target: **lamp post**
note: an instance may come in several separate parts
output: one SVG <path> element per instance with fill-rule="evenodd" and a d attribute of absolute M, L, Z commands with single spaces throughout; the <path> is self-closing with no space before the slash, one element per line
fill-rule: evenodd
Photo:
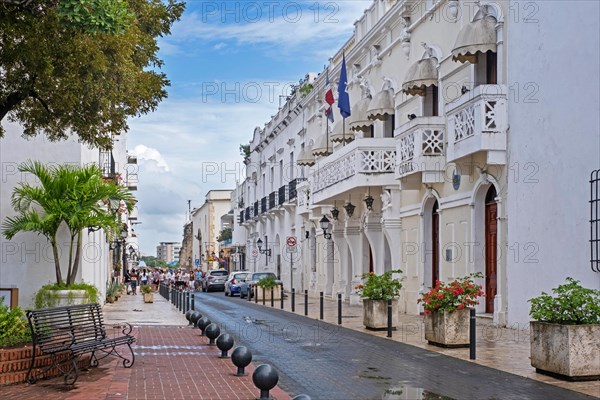
<path fill-rule="evenodd" d="M 269 257 L 271 256 L 271 249 L 267 248 L 264 250 L 262 250 L 263 241 L 259 238 L 256 242 L 256 244 L 258 248 L 260 254 L 266 254 L 268 258 Z"/>
<path fill-rule="evenodd" d="M 124 223 L 122 227 L 120 235 L 121 235 L 121 244 L 120 248 L 122 261 L 122 276 L 125 277 L 125 271 L 127 267 L 126 242 L 126 240 L 128 236 L 128 229 L 126 224 Z"/>

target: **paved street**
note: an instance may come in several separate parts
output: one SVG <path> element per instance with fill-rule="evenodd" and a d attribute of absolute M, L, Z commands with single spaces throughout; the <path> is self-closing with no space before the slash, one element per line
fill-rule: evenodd
<path fill-rule="evenodd" d="M 243 300 L 226 298 L 220 293 L 197 293 L 196 308 L 213 321 L 221 325 L 223 330 L 236 335 L 236 342 L 244 344 L 253 351 L 256 360 L 269 362 L 281 372 L 280 386 L 289 393 L 307 393 L 314 399 L 419 399 L 427 392 L 455 399 L 588 399 L 592 397 L 543 383 L 412 346 L 304 317 L 298 314 L 303 312 L 303 305 L 298 303 L 295 314 Z"/>

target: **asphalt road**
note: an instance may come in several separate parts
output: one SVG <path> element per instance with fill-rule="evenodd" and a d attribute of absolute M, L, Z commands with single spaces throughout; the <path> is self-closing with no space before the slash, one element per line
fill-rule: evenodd
<path fill-rule="evenodd" d="M 269 363 L 279 372 L 279 386 L 294 396 L 301 393 L 307 394 L 314 400 L 362 400 L 375 399 L 394 400 L 475 399 L 588 400 L 592 397 L 426 350 L 329 324 L 310 318 L 240 299 L 225 297 L 222 292 L 209 293 L 196 293 L 196 309 L 219 325 L 222 333 L 232 334 L 235 339 L 235 347 L 242 345 L 250 349 L 256 364 Z"/>

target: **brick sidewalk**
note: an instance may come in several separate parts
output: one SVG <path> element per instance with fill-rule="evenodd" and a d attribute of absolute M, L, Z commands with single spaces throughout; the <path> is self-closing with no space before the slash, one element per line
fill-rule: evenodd
<path fill-rule="evenodd" d="M 37 399 L 60 400 L 69 400 L 160 399 L 249 400 L 258 398 L 260 393 L 252 381 L 253 363 L 246 368 L 247 375 L 243 377 L 233 376 L 237 369 L 232 363 L 230 358 L 224 359 L 219 358 L 220 352 L 216 346 L 208 346 L 208 338 L 199 336 L 200 331 L 184 325 L 135 325 L 133 333 L 137 340 L 134 349 L 136 358 L 133 367 L 129 369 L 123 368 L 118 359 L 111 357 L 101 361 L 100 367 L 80 372 L 79 378 L 75 385 L 71 387 L 64 385 L 62 377 L 38 381 L 35 385 L 26 384 L 0 386 L 0 399 L 5 400 Z M 159 299 L 153 304 L 146 304 L 146 318 L 154 312 L 167 312 L 171 315 L 177 311 L 170 309 L 170 304 Z M 140 297 L 128 296 L 118 307 L 131 309 L 135 307 L 144 307 Z M 274 400 L 288 400 L 292 398 L 276 386 L 270 393 Z M 117 313 L 121 316 L 128 313 Z"/>

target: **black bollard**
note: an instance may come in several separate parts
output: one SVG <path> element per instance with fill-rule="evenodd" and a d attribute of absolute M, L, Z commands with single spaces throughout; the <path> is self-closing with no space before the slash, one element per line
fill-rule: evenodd
<path fill-rule="evenodd" d="M 342 294 L 340 293 L 338 293 L 338 299 L 337 297 L 338 303 L 338 325 L 341 325 L 342 323 Z"/>
<path fill-rule="evenodd" d="M 185 301 L 184 308 L 185 312 L 189 311 L 190 307 L 189 308 L 190 300 L 190 293 L 186 291 L 185 294 Z"/>
<path fill-rule="evenodd" d="M 191 311 L 187 311 L 185 314 L 185 317 L 188 321 L 188 326 L 192 326 L 193 324 L 191 320 Z"/>
<path fill-rule="evenodd" d="M 248 301 L 251 301 L 251 296 L 252 290 L 250 286 L 248 286 L 247 293 Z"/>
<path fill-rule="evenodd" d="M 281 292 L 280 307 L 283 311 L 284 308 L 284 292 L 283 285 L 281 285 Z"/>
<path fill-rule="evenodd" d="M 254 286 L 254 292 L 255 304 L 259 303 L 258 302 L 258 286 Z"/>
<path fill-rule="evenodd" d="M 469 343 L 470 351 L 470 357 L 471 361 L 476 359 L 476 316 L 475 309 L 471 307 L 470 312 L 470 324 L 469 329 L 470 335 L 469 333 L 470 345 Z"/>
<path fill-rule="evenodd" d="M 387 305 L 387 337 L 390 338 L 392 337 L 392 318 L 393 314 L 392 307 L 392 300 L 388 298 Z"/>
<path fill-rule="evenodd" d="M 246 376 L 244 368 L 251 363 L 252 359 L 252 353 L 245 347 L 241 346 L 236 348 L 233 352 L 231 356 L 232 363 L 238 368 L 236 376 Z"/>
<path fill-rule="evenodd" d="M 209 342 L 208 345 L 213 346 L 215 345 L 215 340 L 220 334 L 220 328 L 214 323 L 210 323 L 205 329 L 205 335 L 209 338 Z"/>
<path fill-rule="evenodd" d="M 305 394 L 300 394 L 296 396 L 291 400 L 311 400 L 311 397 Z"/>
<path fill-rule="evenodd" d="M 279 376 L 277 372 L 271 365 L 267 364 L 263 364 L 258 367 L 254 372 L 252 377 L 254 385 L 260 390 L 260 396 L 259 400 L 270 400 L 271 398 L 268 392 L 272 389 L 277 385 Z"/>
<path fill-rule="evenodd" d="M 274 307 L 274 289 L 275 288 L 271 287 L 271 307 Z"/>
<path fill-rule="evenodd" d="M 295 312 L 295 290 L 296 289 L 292 288 L 291 295 L 291 311 L 294 312 Z"/>
<path fill-rule="evenodd" d="M 196 324 L 199 329 L 201 330 L 201 335 L 199 336 L 204 336 L 204 332 L 207 326 L 211 324 L 211 320 L 206 317 L 201 317 L 197 322 Z"/>
<path fill-rule="evenodd" d="M 220 358 L 228 358 L 228 351 L 233 347 L 234 343 L 233 337 L 229 334 L 226 333 L 222 334 L 217 338 L 216 343 L 217 347 L 221 350 L 221 353 Z"/>
<path fill-rule="evenodd" d="M 190 316 L 190 320 L 192 323 L 195 328 L 197 326 L 197 322 L 202 316 L 202 314 L 198 311 L 192 311 Z"/>
<path fill-rule="evenodd" d="M 265 288 L 263 285 L 262 290 L 262 304 L 265 305 L 265 300 L 266 302 L 265 295 Z"/>
<path fill-rule="evenodd" d="M 308 290 L 305 289 L 304 294 L 304 315 L 307 316 L 308 316 Z"/>
<path fill-rule="evenodd" d="M 194 311 L 195 311 L 195 296 L 196 295 L 192 294 L 191 299 L 191 310 Z"/>
<path fill-rule="evenodd" d="M 320 320 L 323 320 L 324 318 L 324 294 L 321 290 L 320 295 Z"/>

